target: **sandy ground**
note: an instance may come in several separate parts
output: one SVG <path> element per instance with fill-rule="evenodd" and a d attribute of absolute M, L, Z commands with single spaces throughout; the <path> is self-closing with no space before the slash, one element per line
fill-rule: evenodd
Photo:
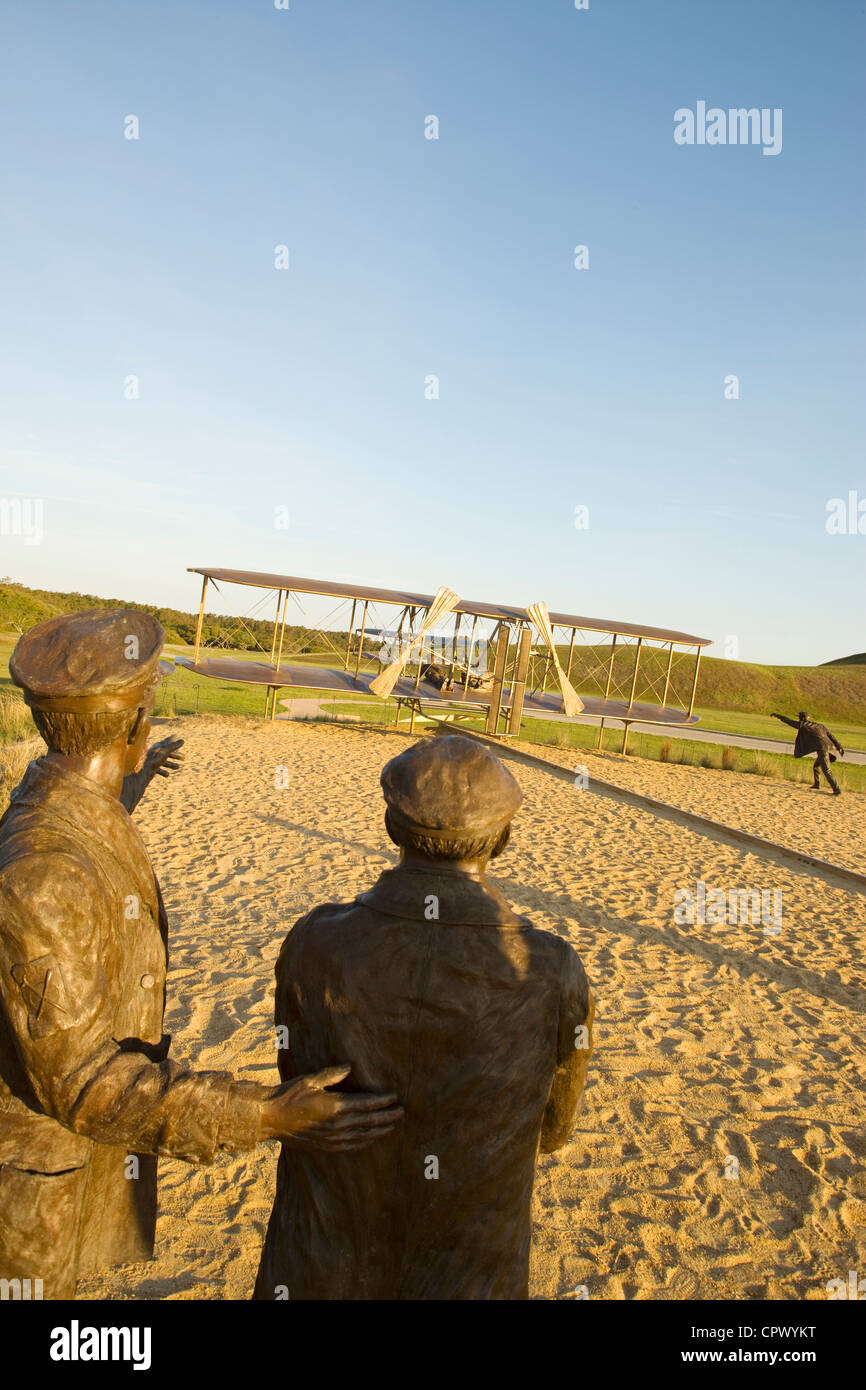
<path fill-rule="evenodd" d="M 650 760 L 616 754 L 540 747 L 521 741 L 516 747 L 573 769 L 580 763 L 593 776 L 799 850 L 844 867 L 866 872 L 866 795 L 848 792 L 836 798 L 822 779 L 820 792 L 812 791 L 811 785 L 747 774 L 673 764 L 662 765 Z M 813 759 L 807 759 L 810 774 Z"/>
<path fill-rule="evenodd" d="M 866 896 L 826 886 L 818 873 L 773 863 L 528 769 L 514 768 L 526 795 L 511 842 L 493 878 L 513 907 L 578 947 L 598 997 L 597 1042 L 583 1111 L 569 1145 L 539 1163 L 534 1203 L 533 1298 L 653 1299 L 825 1299 L 827 1280 L 866 1269 L 866 1195 L 863 1113 Z M 233 1069 L 238 1076 L 276 1082 L 272 1028 L 272 969 L 283 935 L 316 902 L 351 898 L 395 860 L 384 831 L 378 777 L 381 765 L 411 739 L 359 728 L 214 719 L 166 724 L 187 738 L 185 771 L 152 786 L 137 815 L 161 879 L 171 922 L 168 1028 L 174 1035 L 173 1053 L 204 1069 Z M 273 1191 L 277 1148 L 272 1144 L 204 1170 L 162 1159 L 157 1259 L 85 1281 L 78 1294 L 86 1298 L 243 1299 L 251 1292 Z M 585 755 L 596 775 L 856 867 L 866 863 L 862 796 L 835 799 L 759 777 Z M 674 920 L 674 893 L 701 880 L 709 887 L 782 890 L 782 931 L 768 936 L 759 921 L 679 926 Z M 289 788 L 274 788 L 278 767 L 288 767 Z"/>

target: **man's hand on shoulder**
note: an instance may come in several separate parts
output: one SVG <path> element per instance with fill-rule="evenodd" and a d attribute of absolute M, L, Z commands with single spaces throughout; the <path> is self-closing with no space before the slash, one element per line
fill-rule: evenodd
<path fill-rule="evenodd" d="M 262 1107 L 259 1139 L 278 1138 L 295 1149 L 335 1152 L 362 1148 L 390 1133 L 405 1113 L 394 1095 L 345 1094 L 326 1090 L 344 1081 L 350 1071 L 350 1065 L 330 1067 L 313 1075 L 301 1077 L 276 1089 Z"/>

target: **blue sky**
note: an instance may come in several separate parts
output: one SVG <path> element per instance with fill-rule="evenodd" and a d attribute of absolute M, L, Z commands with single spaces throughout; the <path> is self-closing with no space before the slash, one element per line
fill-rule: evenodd
<path fill-rule="evenodd" d="M 577 12 L 571 0 L 295 0 L 282 12 L 269 0 L 6 4 L 3 16 L 0 404 L 0 497 L 44 499 L 44 543 L 3 534 L 0 571 L 28 584 L 196 608 L 199 584 L 187 565 L 231 566 L 431 591 L 444 582 L 465 596 L 670 626 L 738 644 L 742 660 L 801 664 L 862 650 L 866 535 L 828 535 L 827 500 L 866 492 L 863 441 L 864 10 L 851 0 L 597 1 Z M 697 104 L 783 109 L 783 149 L 775 158 L 752 146 L 677 146 L 673 112 Z M 244 613 L 257 595 L 223 590 L 226 609 Z M 575 245 L 589 246 L 589 270 L 573 268 Z M 274 246 L 289 246 L 289 270 L 274 268 Z M 139 117 L 140 139 L 124 139 L 126 116 Z M 739 376 L 739 400 L 724 399 L 727 375 Z M 439 117 L 439 140 L 424 139 L 426 116 Z M 139 377 L 139 400 L 124 399 L 127 376 Z M 426 376 L 439 376 L 439 399 L 425 399 Z M 589 507 L 588 529 L 573 526 L 579 505 Z M 289 527 L 274 527 L 278 506 L 288 507 Z"/>

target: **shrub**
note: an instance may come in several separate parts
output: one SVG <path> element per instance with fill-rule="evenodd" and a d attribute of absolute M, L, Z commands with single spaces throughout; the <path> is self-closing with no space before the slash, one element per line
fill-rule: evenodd
<path fill-rule="evenodd" d="M 35 737 L 24 742 L 9 744 L 0 747 L 0 815 L 7 809 L 10 794 L 21 780 L 30 761 L 42 755 L 45 751 L 45 746 L 40 738 Z"/>
<path fill-rule="evenodd" d="M 28 708 L 20 697 L 5 694 L 0 697 L 0 744 L 9 744 L 36 737 L 36 731 Z"/>
<path fill-rule="evenodd" d="M 758 775 L 777 778 L 782 777 L 782 772 L 776 760 L 764 753 L 760 752 L 756 752 L 754 756 L 754 772 Z"/>

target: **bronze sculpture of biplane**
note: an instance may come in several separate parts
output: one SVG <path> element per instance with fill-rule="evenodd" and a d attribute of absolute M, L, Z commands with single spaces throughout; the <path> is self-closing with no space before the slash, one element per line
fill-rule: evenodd
<path fill-rule="evenodd" d="M 598 718 L 600 743 L 605 721 L 612 719 L 624 724 L 624 751 L 630 724 L 686 725 L 698 722 L 694 710 L 702 650 L 711 640 L 678 631 L 549 611 L 540 603 L 525 608 L 463 599 L 444 587 L 435 595 L 382 589 L 339 582 L 235 570 L 192 567 L 203 579 L 193 658 L 177 657 L 177 663 L 197 675 L 267 687 L 266 714 L 275 718 L 278 690 L 295 687 L 348 696 L 371 694 L 410 706 L 411 722 L 429 706 L 446 710 L 451 718 L 483 716 L 488 735 L 518 737 L 523 719 Z M 272 591 L 277 597 L 271 649 L 262 660 L 201 656 L 201 638 L 208 586 L 229 583 Z M 352 605 L 344 651 L 334 650 L 334 664 L 301 664 L 283 655 L 289 595 L 336 597 Z M 400 610 L 393 628 L 367 626 L 381 607 Z M 371 651 L 370 638 L 382 644 Z M 683 685 L 683 661 L 689 666 Z"/>

